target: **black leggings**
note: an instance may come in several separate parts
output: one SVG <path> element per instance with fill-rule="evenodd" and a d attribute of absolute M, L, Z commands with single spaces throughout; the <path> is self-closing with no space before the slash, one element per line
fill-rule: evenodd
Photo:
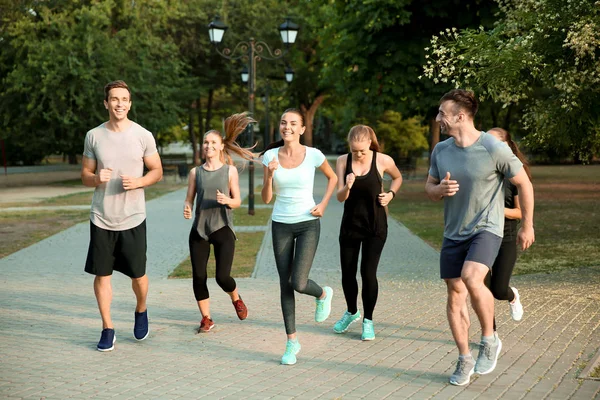
<path fill-rule="evenodd" d="M 229 293 L 234 291 L 236 287 L 236 282 L 231 276 L 231 271 L 235 248 L 235 236 L 232 230 L 226 226 L 209 235 L 208 241 L 202 239 L 195 228 L 192 228 L 189 237 L 189 245 L 193 276 L 193 288 L 195 297 L 198 302 L 209 298 L 209 293 L 207 285 L 207 265 L 210 253 L 210 244 L 213 244 L 216 263 L 216 282 L 225 292 Z"/>
<path fill-rule="evenodd" d="M 485 279 L 485 283 L 492 293 L 495 299 L 502 300 L 513 301 L 515 297 L 514 293 L 509 285 L 516 261 L 517 255 L 516 242 L 516 238 L 512 238 L 502 242 L 497 256 L 491 270 L 491 275 L 489 272 Z M 496 330 L 496 322 L 494 317 L 494 330 Z"/>
<path fill-rule="evenodd" d="M 358 259 L 361 247 L 362 246 L 361 268 L 360 269 L 362 281 L 362 298 L 364 310 L 364 318 L 372 320 L 373 316 L 373 312 L 377 301 L 378 293 L 377 269 L 380 258 L 386 239 L 378 237 L 368 237 L 359 239 L 340 236 L 339 240 L 340 246 L 340 254 L 342 278 L 342 285 L 347 305 L 348 313 L 355 314 L 357 311 L 358 284 L 356 276 L 358 267 Z"/>
<path fill-rule="evenodd" d="M 272 237 L 274 254 L 280 281 L 280 300 L 286 333 L 290 335 L 296 333 L 295 320 L 295 291 L 318 298 L 323 294 L 323 289 L 316 283 L 308 278 L 320 238 L 320 219 L 314 219 L 307 221 L 289 224 L 272 221 Z"/>

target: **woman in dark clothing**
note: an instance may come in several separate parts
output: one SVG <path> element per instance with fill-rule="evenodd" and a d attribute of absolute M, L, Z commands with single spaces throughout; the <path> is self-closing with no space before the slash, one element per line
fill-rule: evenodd
<path fill-rule="evenodd" d="M 345 202 L 339 238 L 342 276 L 342 285 L 347 305 L 347 309 L 340 320 L 336 322 L 333 329 L 337 333 L 346 332 L 350 324 L 359 319 L 360 315 L 357 304 L 358 290 L 357 275 L 359 253 L 362 246 L 361 273 L 363 286 L 362 295 L 364 314 L 361 340 L 371 340 L 375 338 L 372 316 L 378 296 L 378 284 L 376 274 L 379 261 L 387 236 L 387 204 L 394 198 L 402 183 L 402 176 L 391 157 L 380 152 L 380 148 L 375 133 L 369 126 L 358 125 L 351 128 L 348 135 L 348 142 L 351 153 L 338 157 L 336 165 L 336 172 L 338 179 L 337 199 L 341 202 Z M 385 172 L 393 178 L 389 191 L 383 192 L 383 176 Z"/>
<path fill-rule="evenodd" d="M 225 134 L 224 138 L 217 130 L 210 130 L 205 134 L 202 147 L 204 163 L 190 171 L 183 214 L 186 219 L 191 219 L 194 201 L 197 198 L 194 222 L 189 237 L 189 244 L 193 275 L 193 289 L 202 318 L 198 332 L 208 332 L 215 326 L 210 314 L 209 294 L 207 286 L 207 265 L 210 253 L 210 245 L 213 245 L 216 263 L 216 282 L 230 296 L 239 319 L 243 320 L 247 317 L 248 311 L 238 292 L 235 281 L 231 276 L 236 237 L 233 230 L 232 209 L 240 207 L 241 203 L 238 172 L 229 153 L 234 153 L 249 161 L 254 157 L 249 149 L 242 148 L 236 143 L 236 139 L 246 128 L 249 123 L 256 122 L 244 113 L 231 115 L 224 122 Z"/>
<path fill-rule="evenodd" d="M 511 276 L 516 262 L 517 254 L 517 225 L 522 216 L 519 202 L 519 198 L 517 188 L 507 179 L 505 179 L 505 211 L 504 234 L 503 240 L 496 259 L 491 270 L 491 278 L 489 273 L 486 282 L 494 297 L 499 300 L 507 300 L 509 303 L 511 316 L 514 321 L 521 321 L 523 314 L 523 308 L 518 290 L 514 287 L 509 286 Z M 507 143 L 513 152 L 521 161 L 530 180 L 531 176 L 527 161 L 525 157 L 520 151 L 508 132 L 501 128 L 495 127 L 488 132 L 500 140 Z"/>

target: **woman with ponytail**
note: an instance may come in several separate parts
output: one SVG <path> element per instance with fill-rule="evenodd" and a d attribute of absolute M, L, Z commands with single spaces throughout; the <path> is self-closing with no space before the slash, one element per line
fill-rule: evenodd
<path fill-rule="evenodd" d="M 209 295 L 207 284 L 207 265 L 210 253 L 210 245 L 213 245 L 216 262 L 216 282 L 230 297 L 238 317 L 241 321 L 247 317 L 248 311 L 238 292 L 235 280 L 230 276 L 234 256 L 236 236 L 233 230 L 232 209 L 240 207 L 241 203 L 238 172 L 231 157 L 232 152 L 247 160 L 252 160 L 253 155 L 250 149 L 240 147 L 235 140 L 246 129 L 247 125 L 255 121 L 244 113 L 231 115 L 224 121 L 225 136 L 213 129 L 205 133 L 202 146 L 204 163 L 190 171 L 188 182 L 188 188 L 183 211 L 184 218 L 191 219 L 194 201 L 196 199 L 195 217 L 189 237 L 189 244 L 193 275 L 193 290 L 202 317 L 198 332 L 208 332 L 215 326 L 210 313 Z"/>
<path fill-rule="evenodd" d="M 514 321 L 521 321 L 523 314 L 523 307 L 520 301 L 520 296 L 518 290 L 514 287 L 509 286 L 511 276 L 516 262 L 517 254 L 517 223 L 522 217 L 517 188 L 507 179 L 504 180 L 505 200 L 505 207 L 504 236 L 498 254 L 491 270 L 491 278 L 489 273 L 486 279 L 486 284 L 490 289 L 494 297 L 499 300 L 507 300 L 509 303 L 511 316 Z M 527 175 L 531 181 L 531 175 L 527 160 L 511 137 L 509 132 L 501 128 L 495 127 L 488 132 L 493 135 L 501 141 L 506 142 L 513 152 L 520 160 Z M 494 330 L 496 330 L 496 325 L 494 319 Z"/>
<path fill-rule="evenodd" d="M 345 333 L 350 325 L 361 317 L 357 304 L 358 291 L 357 274 L 359 254 L 362 246 L 361 272 L 362 282 L 362 297 L 364 312 L 361 340 L 373 340 L 375 335 L 372 317 L 378 295 L 378 284 L 376 274 L 379 261 L 387 236 L 387 211 L 386 207 L 395 196 L 402 184 L 402 176 L 391 157 L 382 153 L 373 129 L 365 125 L 357 125 L 350 129 L 347 140 L 351 152 L 337 158 L 336 169 L 338 180 L 337 200 L 344 203 L 344 209 L 339 236 L 342 279 L 342 285 L 347 305 L 347 309 L 340 320 L 335 323 L 333 330 L 337 333 Z M 392 178 L 390 190 L 383 192 L 383 178 L 385 172 Z"/>
<path fill-rule="evenodd" d="M 286 349 L 280 362 L 285 365 L 296 364 L 296 357 L 301 347 L 296 335 L 295 318 L 295 291 L 316 298 L 315 322 L 322 322 L 330 315 L 333 290 L 329 287 L 322 287 L 308 278 L 320 237 L 320 220 L 335 189 L 337 177 L 322 152 L 318 149 L 302 145 L 299 137 L 306 131 L 303 116 L 299 110 L 289 109 L 282 114 L 279 127 L 282 140 L 269 145 L 262 154 L 264 169 L 263 186 L 261 194 L 264 202 L 268 203 L 272 200 L 274 192 L 277 195 L 272 214 L 272 235 L 274 255 L 280 280 L 281 304 L 287 338 Z M 319 169 L 328 180 L 326 191 L 320 203 L 316 205 L 313 195 L 315 169 Z"/>

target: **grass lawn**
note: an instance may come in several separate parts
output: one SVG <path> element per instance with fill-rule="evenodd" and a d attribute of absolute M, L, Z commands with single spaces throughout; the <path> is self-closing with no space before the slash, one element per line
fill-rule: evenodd
<path fill-rule="evenodd" d="M 526 274 L 542 272 L 550 272 L 575 267 L 598 266 L 600 262 L 600 195 L 600 164 L 587 166 L 533 166 L 532 171 L 535 199 L 534 222 L 536 241 L 530 249 L 520 253 L 515 269 L 515 274 Z M 399 194 L 389 207 L 391 215 L 437 250 L 441 247 L 443 231 L 443 202 L 431 202 L 424 193 L 426 168 L 420 167 L 417 179 L 405 180 Z"/>

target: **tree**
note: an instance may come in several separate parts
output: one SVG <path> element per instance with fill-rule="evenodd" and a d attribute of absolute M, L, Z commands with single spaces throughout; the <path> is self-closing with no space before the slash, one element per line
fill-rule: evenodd
<path fill-rule="evenodd" d="M 342 2 L 330 0 L 320 7 L 318 14 L 321 26 L 319 51 L 322 55 L 321 85 L 334 88 L 332 95 L 344 108 L 350 108 L 355 118 L 366 117 L 372 124 L 386 110 L 395 110 L 406 116 L 422 116 L 429 119 L 435 117 L 438 100 L 444 92 L 450 89 L 450 85 L 435 85 L 430 81 L 418 79 L 425 59 L 424 47 L 428 44 L 432 35 L 445 27 L 456 26 L 464 27 L 493 24 L 492 14 L 495 8 L 492 0 L 431 0 L 425 1 L 403 0 L 375 0 L 371 1 L 349 0 Z"/>
<path fill-rule="evenodd" d="M 587 161 L 600 151 L 600 115 L 597 111 L 600 105 L 600 9 L 596 0 L 565 1 L 561 0 L 498 0 L 502 16 L 492 29 L 450 29 L 432 38 L 430 47 L 426 49 L 430 57 L 424 68 L 424 75 L 436 83 L 450 83 L 457 87 L 461 86 L 474 88 L 482 99 L 488 98 L 503 103 L 506 108 L 516 103 L 525 108 L 521 122 L 528 133 L 524 143 L 532 150 L 573 156 L 577 160 Z"/>
<path fill-rule="evenodd" d="M 415 156 L 428 149 L 427 136 L 426 138 L 427 127 L 422 125 L 421 118 L 412 117 L 405 120 L 399 112 L 389 110 L 384 112 L 380 120 L 377 121 L 376 129 L 377 133 L 385 152 L 391 155 L 395 158 L 405 158 Z"/>
<path fill-rule="evenodd" d="M 85 133 L 106 119 L 106 111 L 102 105 L 103 87 L 107 82 L 118 79 L 126 80 L 132 89 L 133 106 L 130 115 L 155 134 L 177 123 L 177 91 L 184 83 L 182 76 L 183 65 L 178 58 L 177 49 L 169 39 L 158 34 L 164 26 L 169 10 L 168 5 L 152 1 L 91 1 L 73 2 L 65 0 L 20 2 L 12 8 L 11 19 L 3 25 L 2 36 L 4 48 L 0 58 L 0 76 L 3 76 L 0 97 L 1 135 L 5 138 L 9 157 L 12 161 L 37 162 L 46 155 L 56 153 L 68 154 L 72 163 L 81 152 Z"/>

